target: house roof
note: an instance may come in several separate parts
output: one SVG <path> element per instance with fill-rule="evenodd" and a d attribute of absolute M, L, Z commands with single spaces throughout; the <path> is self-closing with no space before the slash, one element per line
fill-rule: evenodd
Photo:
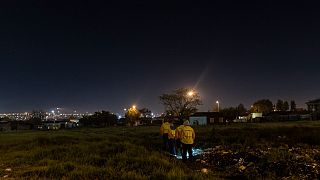
<path fill-rule="evenodd" d="M 68 120 L 48 120 L 47 121 L 43 121 L 41 122 L 46 124 L 47 123 L 64 123 L 70 121 Z"/>
<path fill-rule="evenodd" d="M 197 112 L 191 115 L 191 117 L 208 116 L 210 117 L 211 116 L 216 116 L 220 114 L 219 112 Z"/>
<path fill-rule="evenodd" d="M 320 104 L 320 98 L 306 102 L 306 104 Z"/>

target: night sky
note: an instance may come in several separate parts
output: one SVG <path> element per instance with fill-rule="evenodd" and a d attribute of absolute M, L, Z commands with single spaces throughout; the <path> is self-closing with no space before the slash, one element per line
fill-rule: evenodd
<path fill-rule="evenodd" d="M 247 108 L 257 99 L 268 98 L 275 103 L 277 99 L 295 100 L 299 108 L 304 106 L 306 101 L 320 97 L 320 25 L 319 6 L 305 1 L 258 1 L 254 2 L 234 1 L 172 1 L 64 1 L 60 4 L 56 1 L 12 1 L 8 4 L 0 4 L 0 54 L 1 62 L 0 79 L 1 83 L 0 94 L 0 113 L 11 112 L 30 111 L 34 109 L 48 109 L 58 107 L 77 110 L 81 112 L 104 110 L 121 113 L 123 108 L 136 104 L 139 108 L 147 107 L 157 114 L 164 110 L 159 101 L 159 95 L 181 87 L 194 87 L 203 99 L 203 105 L 199 110 L 208 111 L 219 99 L 221 107 L 236 106 L 242 102 Z"/>

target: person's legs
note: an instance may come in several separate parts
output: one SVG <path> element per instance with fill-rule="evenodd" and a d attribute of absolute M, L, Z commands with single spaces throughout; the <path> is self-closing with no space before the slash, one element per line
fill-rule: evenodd
<path fill-rule="evenodd" d="M 181 146 L 180 148 L 181 144 L 181 143 L 179 139 L 177 139 L 176 142 L 176 153 L 178 156 L 180 152 L 181 154 L 180 150 L 181 152 Z"/>
<path fill-rule="evenodd" d="M 172 154 L 175 155 L 176 155 L 176 142 L 173 138 L 172 140 Z"/>
<path fill-rule="evenodd" d="M 186 162 L 187 158 L 187 145 L 183 143 L 182 144 L 182 158 L 183 162 Z"/>
<path fill-rule="evenodd" d="M 163 134 L 163 150 L 166 151 L 168 150 L 168 134 Z"/>
<path fill-rule="evenodd" d="M 188 144 L 187 147 L 188 152 L 189 156 L 189 160 L 192 160 L 193 156 L 192 148 L 192 144 Z"/>
<path fill-rule="evenodd" d="M 173 139 L 169 139 L 169 143 L 168 141 L 169 147 L 169 153 L 174 155 L 174 140 Z"/>

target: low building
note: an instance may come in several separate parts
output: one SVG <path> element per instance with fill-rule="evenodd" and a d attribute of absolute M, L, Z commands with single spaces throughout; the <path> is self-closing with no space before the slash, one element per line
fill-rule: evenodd
<path fill-rule="evenodd" d="M 238 123 L 244 123 L 248 122 L 248 120 L 250 116 L 238 116 L 237 118 L 233 120 L 233 122 Z"/>
<path fill-rule="evenodd" d="M 309 112 L 320 112 L 320 98 L 318 99 L 317 99 L 306 102 L 308 109 Z"/>
<path fill-rule="evenodd" d="M 293 121 L 308 120 L 312 120 L 312 114 L 311 116 L 310 112 L 304 111 L 296 112 L 298 111 L 273 111 L 275 112 L 271 112 L 265 116 L 263 118 L 264 121 L 269 122 Z"/>
<path fill-rule="evenodd" d="M 164 121 L 164 118 L 162 117 L 154 117 L 156 118 L 152 118 L 151 123 L 151 125 L 160 126 L 161 126 Z"/>
<path fill-rule="evenodd" d="M 11 125 L 9 121 L 1 120 L 0 121 L 0 131 L 7 131 L 11 130 Z"/>
<path fill-rule="evenodd" d="M 207 123 L 207 117 L 205 116 L 190 116 L 189 118 L 190 124 L 195 125 L 207 125 L 208 121 Z"/>
<path fill-rule="evenodd" d="M 68 128 L 75 128 L 79 127 L 80 123 L 79 120 L 75 119 L 70 119 L 69 121 L 65 123 L 65 127 Z"/>
<path fill-rule="evenodd" d="M 47 121 L 43 121 L 41 126 L 40 124 L 38 127 L 38 129 L 43 130 L 55 130 L 63 128 L 68 128 L 68 126 L 69 120 L 49 120 Z"/>
<path fill-rule="evenodd" d="M 203 125 L 214 124 L 225 123 L 226 118 L 224 118 L 222 114 L 218 112 L 197 112 L 190 116 L 189 119 L 191 125 Z"/>

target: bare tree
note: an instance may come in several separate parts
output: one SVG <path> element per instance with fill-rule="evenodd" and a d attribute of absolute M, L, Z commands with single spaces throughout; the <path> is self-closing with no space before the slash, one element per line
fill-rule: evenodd
<path fill-rule="evenodd" d="M 202 103 L 200 99 L 199 93 L 187 88 L 180 88 L 168 94 L 163 94 L 159 97 L 162 104 L 164 105 L 166 114 L 168 116 L 175 117 L 182 121 L 187 118 L 193 113 L 194 113 L 198 110 L 197 106 L 201 105 Z"/>

